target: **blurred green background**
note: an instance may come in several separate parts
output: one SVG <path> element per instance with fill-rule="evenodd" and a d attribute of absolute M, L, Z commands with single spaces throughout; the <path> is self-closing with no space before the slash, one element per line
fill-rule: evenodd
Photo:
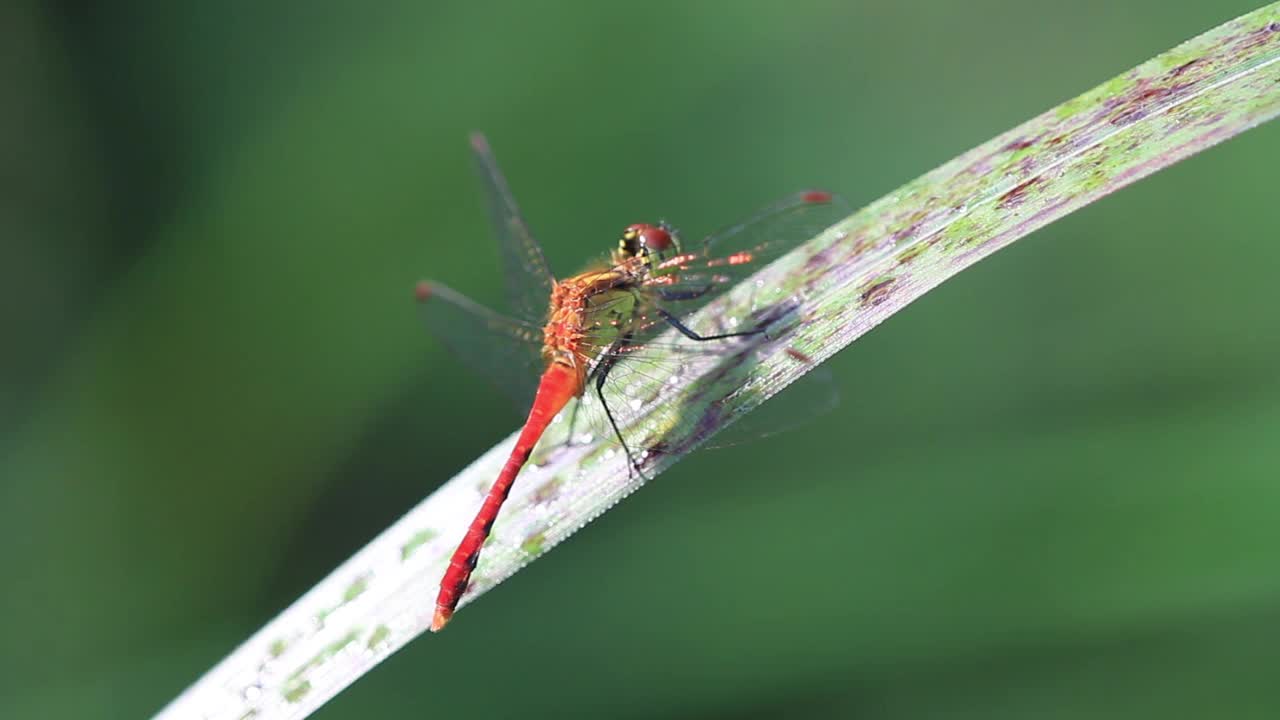
<path fill-rule="evenodd" d="M 467 130 L 485 129 L 554 267 L 568 273 L 605 250 L 623 224 L 665 216 L 696 235 L 799 187 L 831 187 L 859 206 L 1023 120 L 1255 5 L 1255 1 L 922 2 L 364 3 L 325 0 L 275 3 L 5 3 L 1 135 L 5 159 L 0 371 L 0 718 L 145 718 L 384 527 L 516 425 L 506 403 L 424 335 L 410 295 L 414 281 L 429 275 L 490 303 L 500 300 L 499 274 L 465 140 Z M 1280 521 L 1280 331 L 1275 322 L 1277 124 L 1254 131 L 1067 218 L 944 285 L 831 362 L 844 402 L 818 424 L 764 443 L 695 455 L 463 613 L 444 635 L 415 641 L 321 711 L 318 718 L 439 717 L 1268 717 L 1280 714 Z"/>

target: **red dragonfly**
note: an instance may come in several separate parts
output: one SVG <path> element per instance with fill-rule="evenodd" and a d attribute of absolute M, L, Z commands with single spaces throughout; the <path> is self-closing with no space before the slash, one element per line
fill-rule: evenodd
<path fill-rule="evenodd" d="M 673 346 L 663 344 L 661 333 L 675 331 L 709 353 L 725 353 L 728 346 L 764 332 L 766 323 L 741 328 L 704 328 L 695 323 L 695 312 L 770 261 L 846 215 L 845 206 L 826 191 L 801 191 L 761 210 L 743 222 L 715 232 L 690 251 L 685 249 L 676 230 L 664 222 L 626 226 L 607 260 L 579 274 L 556 281 L 518 209 L 483 135 L 475 134 L 470 138 L 503 257 L 511 316 L 497 314 L 441 284 L 423 281 L 415 289 L 429 327 L 454 353 L 530 409 L 513 450 L 452 557 L 441 583 L 431 629 L 436 632 L 448 623 L 468 584 L 484 543 L 515 480 L 551 421 L 573 400 L 592 390 L 602 411 L 584 419 L 604 436 L 613 436 L 633 469 L 643 475 L 641 448 L 620 431 L 640 410 L 638 401 L 625 393 L 626 377 L 664 377 L 674 373 L 669 357 Z M 581 401 L 572 412 L 571 423 L 580 421 Z M 796 359 L 807 360 L 801 353 L 788 350 Z"/>

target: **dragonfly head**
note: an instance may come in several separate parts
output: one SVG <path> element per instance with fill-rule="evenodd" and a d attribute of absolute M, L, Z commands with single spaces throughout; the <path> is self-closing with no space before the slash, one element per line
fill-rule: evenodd
<path fill-rule="evenodd" d="M 613 253 L 615 262 L 619 263 L 634 258 L 642 258 L 650 268 L 655 268 L 664 260 L 680 253 L 680 246 L 675 230 L 664 222 L 657 225 L 645 224 L 632 224 L 624 230 L 617 249 Z"/>

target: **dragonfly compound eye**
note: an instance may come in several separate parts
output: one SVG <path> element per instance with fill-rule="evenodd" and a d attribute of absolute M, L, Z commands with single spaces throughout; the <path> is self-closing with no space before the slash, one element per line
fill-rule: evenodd
<path fill-rule="evenodd" d="M 668 229 L 662 226 L 645 225 L 642 235 L 644 245 L 647 249 L 659 253 L 663 253 L 669 250 L 673 247 L 673 239 L 671 234 Z"/>
<path fill-rule="evenodd" d="M 635 224 L 628 227 L 624 232 L 619 246 L 622 253 L 629 257 L 634 257 L 651 253 L 662 254 L 673 248 L 674 244 L 671 233 L 664 227 L 645 224 Z"/>

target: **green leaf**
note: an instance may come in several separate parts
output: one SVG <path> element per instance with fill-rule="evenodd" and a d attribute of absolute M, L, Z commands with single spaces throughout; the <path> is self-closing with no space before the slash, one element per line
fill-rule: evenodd
<path fill-rule="evenodd" d="M 787 353 L 791 347 L 821 362 L 938 284 L 1013 241 L 1113 191 L 1269 119 L 1280 113 L 1280 3 L 1274 3 L 1219 27 L 1117 77 L 972 150 L 869 205 L 773 265 L 704 311 L 724 317 L 740 316 L 761 303 L 757 286 L 775 293 L 778 306 L 795 309 L 786 337 L 755 343 L 708 366 L 688 367 L 678 383 L 648 389 L 679 410 L 678 422 L 638 430 L 653 454 L 646 466 L 651 478 L 716 432 L 799 378 L 809 367 Z M 437 585 L 451 552 L 514 442 L 514 435 L 492 449 L 388 529 L 249 640 L 171 704 L 159 717 L 303 718 L 428 626 Z M 608 442 L 563 448 L 554 426 L 530 466 L 525 468 L 487 546 L 462 604 L 466 605 L 596 517 L 642 484 Z"/>

